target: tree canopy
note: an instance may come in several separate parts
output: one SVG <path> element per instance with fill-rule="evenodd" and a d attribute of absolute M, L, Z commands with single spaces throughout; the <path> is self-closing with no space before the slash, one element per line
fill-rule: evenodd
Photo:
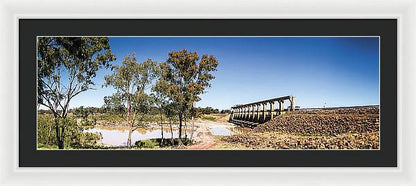
<path fill-rule="evenodd" d="M 122 104 L 125 105 L 127 115 L 126 119 L 129 130 L 129 134 L 127 142 L 128 149 L 131 145 L 131 134 L 138 126 L 139 128 L 144 115 L 149 112 L 153 101 L 148 93 L 146 92 L 156 77 L 155 70 L 156 72 L 156 62 L 149 59 L 142 63 L 138 63 L 136 56 L 133 52 L 132 54 L 126 55 L 120 66 L 112 66 L 112 72 L 114 73 L 105 76 L 105 86 L 111 86 L 115 88 L 116 92 L 110 100 L 107 96 L 108 101 L 117 101 L 116 105 Z M 136 117 L 140 115 L 140 119 Z"/>
<path fill-rule="evenodd" d="M 38 74 L 38 104 L 42 105 L 51 110 L 54 116 L 55 120 L 56 135 L 59 148 L 64 148 L 65 126 L 64 122 L 59 126 L 58 118 L 66 118 L 69 108 L 70 101 L 76 96 L 82 92 L 87 91 L 94 83 L 92 79 L 96 76 L 96 72 L 101 68 L 106 68 L 110 67 L 110 62 L 115 60 L 115 55 L 111 52 L 108 37 L 39 37 L 37 40 L 38 50 L 37 54 Z"/>
<path fill-rule="evenodd" d="M 217 70 L 218 60 L 212 55 L 204 55 L 200 58 L 196 52 L 189 52 L 185 49 L 180 51 L 173 51 L 168 54 L 168 58 L 166 62 L 160 65 L 161 70 L 160 77 L 155 86 L 170 98 L 179 108 L 179 137 L 181 137 L 182 127 L 182 121 L 184 115 L 186 115 L 188 109 L 192 107 L 194 102 L 201 100 L 200 95 L 204 92 L 206 87 L 211 87 L 210 81 L 216 77 L 211 72 Z"/>
<path fill-rule="evenodd" d="M 43 105 L 55 112 L 65 115 L 71 99 L 82 92 L 88 90 L 95 83 L 91 80 L 96 76 L 96 71 L 103 67 L 108 68 L 111 61 L 115 60 L 115 56 L 111 51 L 108 38 L 104 37 L 38 37 L 38 54 L 37 58 L 38 68 L 38 103 Z"/>

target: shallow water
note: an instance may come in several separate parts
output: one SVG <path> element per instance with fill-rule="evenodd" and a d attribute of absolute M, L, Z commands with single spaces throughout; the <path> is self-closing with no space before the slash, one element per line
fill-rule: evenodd
<path fill-rule="evenodd" d="M 102 137 L 100 141 L 103 145 L 110 146 L 126 146 L 128 135 L 128 130 L 109 128 L 102 128 L 99 127 L 86 130 L 84 132 L 101 133 Z M 161 129 L 139 129 L 134 131 L 133 130 L 131 137 L 132 145 L 134 145 L 136 141 L 142 140 L 149 139 L 161 138 Z M 210 127 L 213 135 L 220 135 L 224 136 L 228 135 L 232 135 L 232 131 L 225 126 L 219 125 L 221 126 L 216 126 Z M 171 134 L 170 129 L 164 128 L 164 138 L 169 139 L 171 138 Z M 174 129 L 173 134 L 173 138 L 178 138 L 178 130 Z M 187 136 L 190 137 L 191 130 L 187 131 Z M 194 132 L 194 137 L 197 137 L 197 132 Z"/>
<path fill-rule="evenodd" d="M 226 127 L 221 125 L 222 126 L 216 126 L 210 127 L 211 130 L 213 135 L 216 136 L 229 136 L 233 134 L 233 133 L 230 129 Z"/>
<path fill-rule="evenodd" d="M 99 128 L 92 128 L 94 129 L 89 129 L 84 132 L 101 133 L 102 137 L 100 141 L 102 144 L 110 146 L 126 146 L 127 142 L 128 134 L 128 130 L 107 129 Z M 134 145 L 136 141 L 142 140 L 149 139 L 161 138 L 161 131 L 160 129 L 156 129 L 154 130 L 136 130 L 132 132 L 131 137 L 131 141 L 132 145 Z M 164 138 L 171 138 L 171 134 L 170 131 L 165 131 L 164 129 Z M 176 138 L 178 137 L 178 131 L 173 131 L 173 137 Z"/>

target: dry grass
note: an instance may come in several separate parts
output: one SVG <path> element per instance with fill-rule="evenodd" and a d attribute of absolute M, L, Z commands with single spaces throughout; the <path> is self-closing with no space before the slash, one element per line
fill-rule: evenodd
<path fill-rule="evenodd" d="M 297 111 L 280 116 L 253 129 L 247 129 L 240 133 L 232 136 L 222 138 L 221 141 L 237 145 L 242 145 L 247 148 L 256 149 L 379 149 L 379 111 L 378 107 L 369 107 L 345 108 L 318 110 L 307 110 Z"/>

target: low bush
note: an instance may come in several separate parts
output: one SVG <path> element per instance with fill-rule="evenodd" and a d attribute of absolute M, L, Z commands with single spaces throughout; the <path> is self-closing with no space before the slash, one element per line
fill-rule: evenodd
<path fill-rule="evenodd" d="M 78 126 L 75 118 L 69 116 L 64 119 L 58 119 L 58 124 L 61 125 L 65 124 L 65 139 L 64 146 L 65 144 L 65 149 L 69 148 L 84 148 L 84 146 L 93 146 L 97 145 L 97 141 L 101 140 L 101 135 L 94 133 L 84 132 L 85 128 L 82 126 Z M 53 116 L 49 114 L 39 114 L 37 122 L 37 137 L 38 148 L 50 149 L 54 149 L 54 145 L 57 145 L 55 123 Z"/>
<path fill-rule="evenodd" d="M 211 116 L 203 116 L 202 119 L 205 120 L 214 121 L 217 119 L 215 117 Z"/>
<path fill-rule="evenodd" d="M 150 139 L 146 140 L 142 140 L 138 141 L 135 142 L 135 146 L 139 148 L 154 148 L 160 145 L 154 140 Z"/>
<path fill-rule="evenodd" d="M 177 146 L 180 144 L 187 146 L 187 145 L 191 145 L 193 144 L 192 140 L 188 139 L 184 139 L 180 140 L 179 138 L 171 139 L 163 139 L 163 143 L 161 138 L 157 138 L 155 139 L 149 139 L 137 141 L 135 143 L 135 147 L 138 148 L 153 148 L 162 147 Z"/>

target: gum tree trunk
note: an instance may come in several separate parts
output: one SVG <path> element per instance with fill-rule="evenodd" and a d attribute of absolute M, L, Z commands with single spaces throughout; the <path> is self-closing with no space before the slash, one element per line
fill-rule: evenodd
<path fill-rule="evenodd" d="M 59 126 L 59 122 L 57 116 L 55 116 L 55 128 L 56 132 L 57 144 L 59 149 L 64 149 L 64 143 L 62 139 L 62 134 L 60 134 Z"/>
<path fill-rule="evenodd" d="M 185 112 L 184 119 L 184 125 L 186 126 L 184 126 L 185 140 L 187 139 L 187 116 Z"/>
<path fill-rule="evenodd" d="M 194 139 L 193 138 L 194 130 L 194 117 L 192 117 L 192 126 L 191 129 L 192 127 L 191 132 L 190 140 Z"/>
<path fill-rule="evenodd" d="M 131 140 L 132 128 L 130 127 L 127 141 L 127 148 L 131 148 Z"/>
<path fill-rule="evenodd" d="M 164 138 L 163 123 L 163 117 L 161 113 L 160 118 L 161 132 L 161 145 L 163 145 Z"/>
<path fill-rule="evenodd" d="M 127 141 L 127 145 L 126 143 L 128 149 L 132 148 L 131 147 L 131 139 L 132 127 L 132 123 L 130 123 L 130 117 L 131 113 L 129 112 L 131 112 L 130 99 L 128 95 L 127 97 L 127 124 L 129 128 L 129 132 Z M 129 85 L 128 87 L 130 87 Z"/>
<path fill-rule="evenodd" d="M 161 122 L 161 145 L 163 145 L 164 137 L 163 125 Z"/>
<path fill-rule="evenodd" d="M 182 133 L 182 113 L 180 113 L 179 116 L 179 133 L 178 138 L 181 139 Z"/>
<path fill-rule="evenodd" d="M 174 144 L 174 140 L 173 133 L 172 121 L 170 119 L 170 126 L 171 138 L 172 146 Z"/>

